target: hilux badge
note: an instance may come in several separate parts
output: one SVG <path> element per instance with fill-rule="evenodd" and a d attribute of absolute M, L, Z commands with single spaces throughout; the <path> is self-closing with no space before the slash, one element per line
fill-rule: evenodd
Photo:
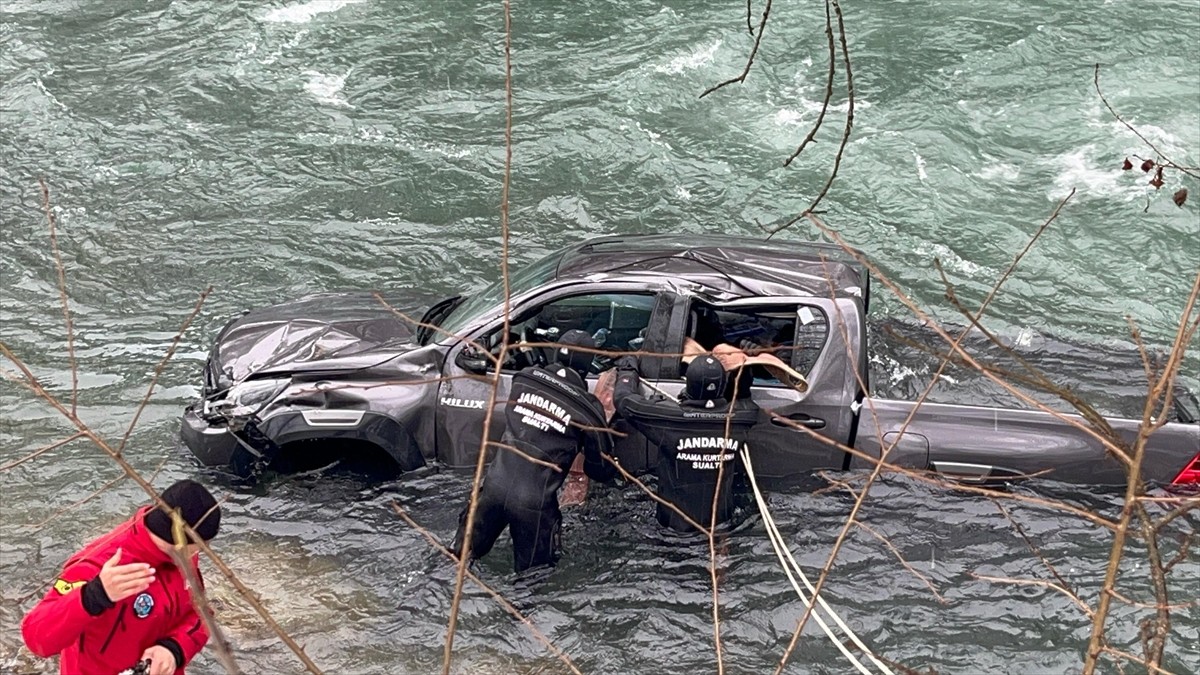
<path fill-rule="evenodd" d="M 483 409 L 486 401 L 480 400 L 462 399 L 450 397 L 444 397 L 439 400 L 443 406 L 471 409 Z"/>

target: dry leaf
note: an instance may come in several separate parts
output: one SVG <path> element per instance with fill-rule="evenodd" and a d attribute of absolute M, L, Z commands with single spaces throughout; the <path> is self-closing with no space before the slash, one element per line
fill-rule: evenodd
<path fill-rule="evenodd" d="M 1155 162 L 1151 159 L 1147 159 L 1143 161 L 1140 168 L 1144 172 L 1148 172 L 1155 166 Z"/>
<path fill-rule="evenodd" d="M 1173 194 L 1173 199 L 1174 203 L 1181 208 L 1186 201 L 1188 196 L 1188 192 L 1186 188 L 1181 188 Z"/>
<path fill-rule="evenodd" d="M 1131 170 L 1133 166 L 1132 162 L 1126 157 L 1123 164 L 1122 169 L 1126 171 Z"/>
<path fill-rule="evenodd" d="M 1153 178 L 1148 183 L 1156 188 L 1156 190 L 1161 188 L 1164 183 L 1163 176 L 1163 167 L 1159 166 Z"/>

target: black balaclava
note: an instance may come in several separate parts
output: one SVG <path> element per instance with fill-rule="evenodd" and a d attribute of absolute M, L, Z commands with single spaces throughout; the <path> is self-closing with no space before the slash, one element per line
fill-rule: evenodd
<path fill-rule="evenodd" d="M 725 386 L 725 371 L 721 363 L 712 356 L 700 356 L 691 361 L 686 370 L 685 377 L 685 396 L 688 400 L 699 401 L 709 401 L 719 398 L 723 395 Z"/>
<path fill-rule="evenodd" d="M 568 347 L 580 347 L 584 349 L 595 349 L 595 339 L 585 331 L 575 329 L 565 332 L 558 341 L 560 346 L 555 349 L 555 361 L 572 369 L 584 377 L 588 374 L 593 358 L 593 353 L 576 349 L 572 349 Z"/>
<path fill-rule="evenodd" d="M 162 500 L 172 509 L 178 509 L 182 518 L 205 541 L 211 540 L 218 532 L 222 513 L 214 497 L 203 485 L 189 479 L 176 482 L 161 493 Z M 174 542 L 171 516 L 159 506 L 148 512 L 144 518 L 145 525 L 149 531 L 167 542 Z"/>

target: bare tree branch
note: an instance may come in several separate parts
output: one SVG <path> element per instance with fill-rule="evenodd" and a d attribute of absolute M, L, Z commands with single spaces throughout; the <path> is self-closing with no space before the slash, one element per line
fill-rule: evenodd
<path fill-rule="evenodd" d="M 749 72 L 760 46 L 772 4 L 772 0 L 766 0 L 762 16 L 760 20 L 754 44 L 741 74 L 738 76 L 722 82 L 709 88 L 700 94 L 699 98 L 703 98 L 709 94 L 728 85 L 744 82 Z M 754 30 L 750 32 L 754 35 Z"/>
<path fill-rule="evenodd" d="M 526 626 L 533 636 L 566 665 L 569 670 L 577 675 L 582 675 L 570 658 L 536 627 L 529 618 L 522 613 L 498 592 L 493 589 L 468 569 L 464 575 L 495 600 L 512 616 Z M 394 500 L 392 506 L 396 513 L 418 532 L 437 550 L 450 560 L 461 567 L 461 561 L 456 555 L 442 544 L 426 529 L 417 524 Z"/>
<path fill-rule="evenodd" d="M 829 62 L 825 93 L 821 109 L 814 124 L 795 152 L 783 163 L 785 167 L 789 166 L 803 151 L 809 143 L 813 142 L 823 122 L 831 101 L 836 71 L 836 48 L 833 34 L 831 8 L 830 0 L 825 0 L 825 29 L 828 45 L 828 56 Z"/>
<path fill-rule="evenodd" d="M 50 196 L 47 184 L 44 178 L 38 177 L 43 199 L 42 203 L 47 219 L 49 228 L 51 248 L 55 262 L 59 294 L 64 318 L 68 354 L 71 376 L 71 404 L 70 411 L 72 415 L 76 414 L 78 397 L 78 371 L 74 343 L 74 331 L 71 313 L 69 307 L 65 270 L 57 237 L 57 220 L 50 203 Z"/>
<path fill-rule="evenodd" d="M 939 592 L 929 578 L 919 572 L 907 561 L 896 547 L 884 536 L 861 520 L 855 520 L 855 524 L 862 528 L 884 544 L 904 567 L 927 586 L 940 604 L 947 605 L 948 601 Z"/>
<path fill-rule="evenodd" d="M 512 83 L 512 28 L 510 0 L 503 0 L 505 72 L 505 159 L 500 202 L 500 226 L 501 244 L 500 267 L 504 301 L 501 345 L 496 364 L 504 363 L 508 348 L 509 328 L 511 317 L 511 293 L 509 271 L 509 195 L 512 167 L 513 88 Z M 501 369 L 498 364 L 493 373 L 490 396 L 482 426 L 481 439 L 464 526 L 461 554 L 458 564 L 443 657 L 443 675 L 449 675 L 452 659 L 453 642 L 456 630 L 464 581 L 471 556 L 471 544 L 481 483 L 487 458 L 487 449 L 501 378 Z"/>
<path fill-rule="evenodd" d="M 73 435 L 42 447 L 16 460 L 0 466 L 0 472 L 7 471 L 40 456 L 45 453 L 67 444 L 84 436 L 83 432 L 77 432 Z"/>
<path fill-rule="evenodd" d="M 1093 610 L 1082 601 L 1075 593 L 1068 589 L 1052 582 L 1038 579 L 1021 579 L 989 576 L 971 572 L 971 576 L 978 579 L 998 583 L 1002 583 L 1020 585 L 1037 586 L 1051 589 L 1069 598 L 1075 604 L 1090 618 L 1094 615 Z"/>
<path fill-rule="evenodd" d="M 1200 179 L 1200 174 L 1195 173 L 1196 167 L 1187 167 L 1179 165 L 1171 160 L 1153 143 L 1144 136 L 1134 127 L 1120 116 L 1107 100 L 1100 88 L 1099 80 L 1100 70 L 1100 64 L 1096 63 L 1094 67 L 1094 85 L 1099 97 L 1109 111 L 1116 119 L 1156 153 L 1160 159 L 1168 165 L 1194 178 Z"/>
<path fill-rule="evenodd" d="M 209 285 L 200 295 L 192 311 L 187 317 L 178 331 L 166 353 L 155 368 L 151 381 L 143 398 L 137 408 L 116 449 L 117 454 L 122 453 L 142 413 L 148 404 L 160 376 L 167 364 L 173 356 L 184 334 L 194 319 L 198 315 L 213 287 Z"/>

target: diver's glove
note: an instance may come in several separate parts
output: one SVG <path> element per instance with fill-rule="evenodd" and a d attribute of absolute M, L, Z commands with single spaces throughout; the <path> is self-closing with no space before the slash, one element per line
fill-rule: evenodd
<path fill-rule="evenodd" d="M 632 355 L 625 355 L 615 360 L 615 366 L 618 371 L 628 370 L 639 371 L 639 361 L 637 357 Z"/>

